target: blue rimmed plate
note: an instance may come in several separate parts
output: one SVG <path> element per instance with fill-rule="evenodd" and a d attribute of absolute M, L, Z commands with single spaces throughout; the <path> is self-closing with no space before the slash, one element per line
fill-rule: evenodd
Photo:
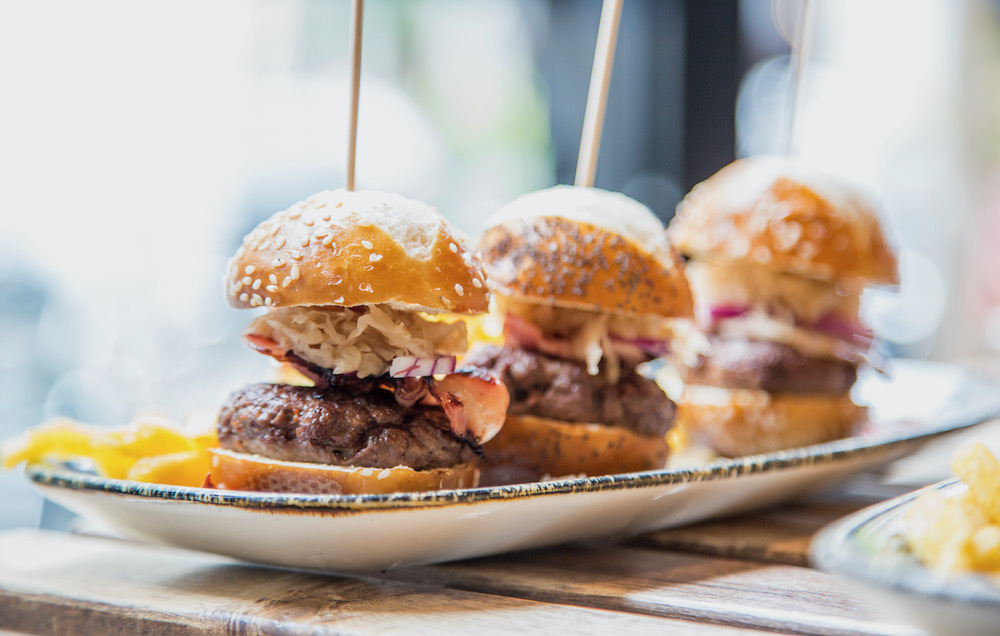
<path fill-rule="evenodd" d="M 904 532 L 905 517 L 917 498 L 926 490 L 936 489 L 946 496 L 954 496 L 967 488 L 959 480 L 950 480 L 857 512 L 824 528 L 815 538 L 811 547 L 811 558 L 816 567 L 839 576 L 858 593 L 858 598 L 885 610 L 893 610 L 901 617 L 935 634 L 988 635 L 1000 633 L 1000 582 L 978 574 L 943 575 L 932 571 L 920 563 L 907 547 Z"/>
<path fill-rule="evenodd" d="M 624 536 L 740 512 L 782 501 L 904 455 L 936 436 L 1000 415 L 1000 390 L 997 385 L 948 364 L 899 363 L 890 378 L 871 375 L 860 381 L 859 392 L 872 406 L 873 423 L 863 435 L 819 445 L 735 459 L 722 459 L 695 467 L 477 489 L 383 495 L 290 495 L 240 492 L 166 486 L 102 478 L 61 467 L 30 467 L 26 473 L 46 497 L 123 535 L 278 566 L 336 571 L 360 571 L 454 560 L 601 536 Z"/>

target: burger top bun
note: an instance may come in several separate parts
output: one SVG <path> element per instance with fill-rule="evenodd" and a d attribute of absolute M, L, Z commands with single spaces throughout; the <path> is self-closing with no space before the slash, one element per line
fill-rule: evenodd
<path fill-rule="evenodd" d="M 489 219 L 480 244 L 483 259 L 495 290 L 504 295 L 526 300 L 564 306 L 629 314 L 656 314 L 669 317 L 692 316 L 691 294 L 678 256 L 668 244 L 663 225 L 647 207 L 623 195 L 594 188 L 559 186 L 521 196 L 502 208 Z"/>
<path fill-rule="evenodd" d="M 260 223 L 246 238 L 228 265 L 225 282 L 229 304 L 237 308 L 325 305 L 353 306 L 386 303 L 400 308 L 473 314 L 486 312 L 489 300 L 484 271 L 467 242 L 433 207 L 392 193 L 337 190 L 320 192 Z"/>
<path fill-rule="evenodd" d="M 670 240 L 687 256 L 698 259 L 726 261 L 744 261 L 823 280 L 859 279 L 867 283 L 894 284 L 898 282 L 897 261 L 884 236 L 874 209 L 855 189 L 789 158 L 762 156 L 737 160 L 695 187 L 678 206 L 677 215 L 669 229 Z"/>

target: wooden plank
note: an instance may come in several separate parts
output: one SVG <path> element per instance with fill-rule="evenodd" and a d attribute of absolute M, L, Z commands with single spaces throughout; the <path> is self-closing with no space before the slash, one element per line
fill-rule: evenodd
<path fill-rule="evenodd" d="M 288 571 L 241 564 L 220 557 L 111 539 L 32 531 L 0 532 L 0 629 L 43 634 L 113 635 L 142 633 L 152 635 L 224 634 L 230 636 L 246 634 L 442 634 L 576 633 L 604 636 L 617 633 L 752 636 L 761 632 L 699 624 L 653 616 L 560 605 L 517 598 L 506 598 L 413 583 L 372 580 Z"/>
<path fill-rule="evenodd" d="M 410 570 L 390 571 L 385 576 L 393 580 L 431 582 L 452 588 L 553 603 L 603 609 L 797 634 L 912 635 L 923 632 L 899 623 L 898 619 L 870 608 L 843 590 L 831 576 L 806 568 L 703 557 L 660 550 L 638 549 L 611 545 L 593 544 L 527 552 Z"/>

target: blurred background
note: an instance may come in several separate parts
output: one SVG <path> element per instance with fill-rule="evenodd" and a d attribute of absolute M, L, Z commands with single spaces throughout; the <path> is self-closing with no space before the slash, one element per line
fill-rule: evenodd
<path fill-rule="evenodd" d="M 314 192 L 343 185 L 346 149 L 348 1 L 344 0 L 1 1 L 0 6 L 0 392 L 0 440 L 56 415 L 117 426 L 142 409 L 156 409 L 176 418 L 215 408 L 228 391 L 268 375 L 270 362 L 241 345 L 239 335 L 251 316 L 227 307 L 220 288 L 224 263 L 254 224 Z M 685 191 L 739 155 L 785 152 L 790 119 L 790 52 L 798 24 L 807 24 L 808 56 L 799 85 L 797 151 L 874 192 L 901 255 L 903 282 L 898 294 L 871 293 L 865 310 L 893 356 L 939 359 L 965 358 L 1000 348 L 1000 2 L 993 0 L 811 0 L 809 21 L 801 21 L 801 0 L 626 0 L 595 185 L 637 197 L 667 222 Z M 367 0 L 358 151 L 358 187 L 394 191 L 431 203 L 473 236 L 490 213 L 516 195 L 573 179 L 601 3 L 597 0 Z M 17 472 L 0 475 L 0 528 L 59 524 L 59 510 L 44 506 Z"/>

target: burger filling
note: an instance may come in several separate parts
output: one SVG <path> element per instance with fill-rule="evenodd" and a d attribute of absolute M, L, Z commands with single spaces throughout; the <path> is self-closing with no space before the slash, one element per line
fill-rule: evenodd
<path fill-rule="evenodd" d="M 506 384 L 511 397 L 508 412 L 513 415 L 531 415 L 570 422 L 593 423 L 625 428 L 641 435 L 662 436 L 672 426 L 676 409 L 675 405 L 655 382 L 636 373 L 634 366 L 621 366 L 618 382 L 610 383 L 603 372 L 593 376 L 583 363 L 554 357 L 541 352 L 508 347 L 484 346 L 473 351 L 466 359 L 466 363 L 489 370 Z"/>
<path fill-rule="evenodd" d="M 403 406 L 387 391 L 348 392 L 337 388 L 302 387 L 280 384 L 257 384 L 233 393 L 221 409 L 217 427 L 220 446 L 232 451 L 262 455 L 273 459 L 378 468 L 389 468 L 401 465 L 422 469 L 448 467 L 474 460 L 479 449 L 472 441 L 455 433 L 444 410 L 438 406 Z"/>
<path fill-rule="evenodd" d="M 407 356 L 422 359 L 456 355 L 465 351 L 467 344 L 465 323 L 461 321 L 449 322 L 435 320 L 429 315 L 377 305 L 355 307 L 300 306 L 275 309 L 255 319 L 246 330 L 247 338 L 255 337 L 274 342 L 280 350 L 293 352 L 300 358 L 315 366 L 330 370 L 334 374 L 354 374 L 358 377 L 380 376 L 388 372 L 394 359 Z"/>
<path fill-rule="evenodd" d="M 653 315 L 624 315 L 592 310 L 518 301 L 507 298 L 498 300 L 499 309 L 504 315 L 504 334 L 508 345 L 543 352 L 551 356 L 581 362 L 591 376 L 602 375 L 613 384 L 623 368 L 631 367 L 667 353 L 666 343 L 671 335 L 670 325 L 662 317 Z"/>

